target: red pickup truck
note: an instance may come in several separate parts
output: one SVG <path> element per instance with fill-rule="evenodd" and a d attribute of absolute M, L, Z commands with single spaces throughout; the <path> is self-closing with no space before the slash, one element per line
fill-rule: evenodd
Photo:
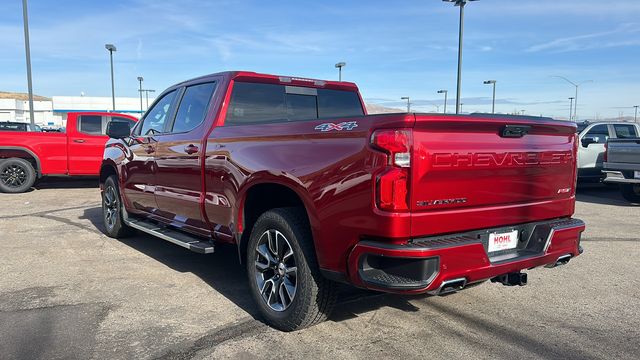
<path fill-rule="evenodd" d="M 17 193 L 27 191 L 39 177 L 54 175 L 77 176 L 98 176 L 104 151 L 104 146 L 109 137 L 105 135 L 107 124 L 113 119 L 135 124 L 136 118 L 125 114 L 98 112 L 68 113 L 66 133 L 50 132 L 38 132 L 0 131 L 0 192 Z"/>
<path fill-rule="evenodd" d="M 336 281 L 384 292 L 446 294 L 488 280 L 508 285 L 524 285 L 528 281 L 523 269 L 564 264 L 581 253 L 580 238 L 585 226 L 581 220 L 573 219 L 576 181 L 576 124 L 526 116 L 414 114 L 410 113 L 367 115 L 356 84 L 242 72 L 225 72 L 190 80 L 166 89 L 133 130 L 122 122 L 111 122 L 101 172 L 102 205 L 106 234 L 118 238 L 136 229 L 200 253 L 213 253 L 216 244 L 234 244 L 247 271 L 250 292 L 267 322 L 287 332 L 325 320 L 335 302 Z"/>

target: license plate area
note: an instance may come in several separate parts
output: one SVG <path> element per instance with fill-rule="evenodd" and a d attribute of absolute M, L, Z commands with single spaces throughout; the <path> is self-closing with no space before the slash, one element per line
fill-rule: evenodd
<path fill-rule="evenodd" d="M 524 224 L 507 227 L 488 229 L 478 235 L 482 242 L 488 257 L 492 264 L 511 261 L 532 256 L 537 256 L 543 253 L 544 249 L 551 227 L 544 224 Z M 504 237 L 500 238 L 501 234 Z"/>
<path fill-rule="evenodd" d="M 513 230 L 508 232 L 494 232 L 489 234 L 488 242 L 488 246 L 487 250 L 489 254 L 494 253 L 500 251 L 510 250 L 514 249 L 518 246 L 519 238 L 519 230 Z"/>

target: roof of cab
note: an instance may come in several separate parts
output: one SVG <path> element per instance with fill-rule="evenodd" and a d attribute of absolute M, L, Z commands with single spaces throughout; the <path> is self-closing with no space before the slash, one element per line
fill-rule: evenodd
<path fill-rule="evenodd" d="M 274 83 L 283 85 L 309 87 L 320 88 L 325 88 L 337 90 L 357 91 L 358 89 L 355 83 L 342 81 L 335 81 L 315 79 L 292 76 L 288 76 L 268 74 L 245 71 L 225 71 L 202 76 L 178 83 L 172 87 L 178 86 L 195 81 L 204 80 L 214 77 L 224 77 L 233 80 L 252 82 Z"/>

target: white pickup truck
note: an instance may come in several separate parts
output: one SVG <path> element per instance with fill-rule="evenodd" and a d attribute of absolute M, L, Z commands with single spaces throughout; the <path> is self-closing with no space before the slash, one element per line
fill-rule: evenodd
<path fill-rule="evenodd" d="M 600 182 L 603 178 L 603 167 L 605 148 L 605 143 L 610 139 L 616 139 L 637 138 L 640 134 L 640 126 L 634 123 L 617 121 L 619 122 L 582 122 L 577 124 L 577 130 L 579 139 L 578 156 L 578 180 L 581 182 Z"/>

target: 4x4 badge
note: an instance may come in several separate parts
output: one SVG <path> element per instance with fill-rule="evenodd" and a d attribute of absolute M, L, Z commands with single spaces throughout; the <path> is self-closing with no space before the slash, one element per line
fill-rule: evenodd
<path fill-rule="evenodd" d="M 319 130 L 323 132 L 327 132 L 333 130 L 341 131 L 344 130 L 351 130 L 358 126 L 356 121 L 352 121 L 350 122 L 344 122 L 336 124 L 334 123 L 324 123 L 319 125 L 315 127 L 315 130 Z"/>

